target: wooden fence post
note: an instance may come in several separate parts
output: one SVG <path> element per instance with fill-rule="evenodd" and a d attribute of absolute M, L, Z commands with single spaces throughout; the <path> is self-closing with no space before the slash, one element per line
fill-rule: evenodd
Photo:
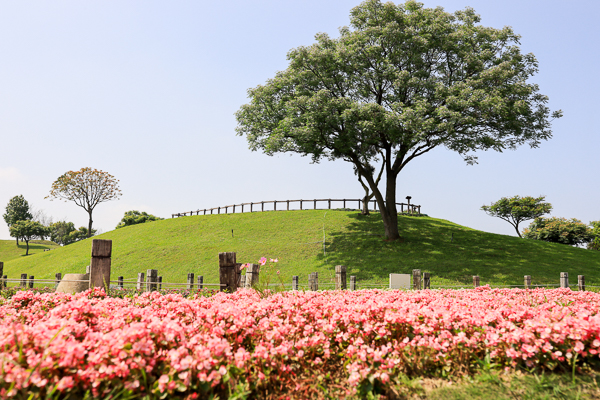
<path fill-rule="evenodd" d="M 30 276 L 29 277 L 29 288 L 31 288 L 31 290 L 34 286 L 34 276 L 32 275 Z"/>
<path fill-rule="evenodd" d="M 568 272 L 561 272 L 560 275 L 560 287 L 563 288 L 567 288 L 569 287 L 568 278 Z"/>
<path fill-rule="evenodd" d="M 304 209 L 302 207 L 303 200 L 300 200 L 300 210 Z"/>
<path fill-rule="evenodd" d="M 195 273 L 191 272 L 187 274 L 187 289 L 192 290 L 193 290 L 194 284 L 194 274 Z"/>
<path fill-rule="evenodd" d="M 413 286 L 413 290 L 421 290 L 421 270 L 419 269 L 413 269 L 412 272 Z"/>
<path fill-rule="evenodd" d="M 430 289 L 430 273 L 428 272 L 424 272 L 423 275 L 423 289 Z"/>
<path fill-rule="evenodd" d="M 525 289 L 531 289 L 531 276 L 529 275 L 525 275 L 524 278 L 524 285 Z"/>
<path fill-rule="evenodd" d="M 350 290 L 352 291 L 356 290 L 356 276 L 350 276 Z"/>
<path fill-rule="evenodd" d="M 55 284 L 58 285 L 62 279 L 62 274 L 60 273 L 56 273 L 55 276 Z"/>
<path fill-rule="evenodd" d="M 476 276 L 473 276 L 473 284 L 474 288 L 476 288 L 480 286 L 480 277 L 478 275 L 474 275 Z"/>
<path fill-rule="evenodd" d="M 331 209 L 331 199 L 328 199 L 328 209 Z"/>
<path fill-rule="evenodd" d="M 236 264 L 236 252 L 220 252 L 219 255 L 219 269 L 220 285 L 221 283 L 220 290 L 223 291 L 227 291 L 231 293 L 235 292 L 237 289 L 238 280 L 237 277 L 240 264 Z"/>
<path fill-rule="evenodd" d="M 578 290 L 581 291 L 585 291 L 585 279 L 584 275 L 578 275 Z"/>
<path fill-rule="evenodd" d="M 241 288 L 245 288 L 246 286 L 246 275 L 241 275 L 240 282 L 240 286 Z"/>
<path fill-rule="evenodd" d="M 3 262 L 0 262 L 0 290 L 2 290 L 5 286 L 6 281 L 5 281 L 3 273 Z"/>
<path fill-rule="evenodd" d="M 124 287 L 124 278 L 123 276 L 119 276 L 118 279 L 117 287 L 121 289 L 125 288 Z"/>
<path fill-rule="evenodd" d="M 198 290 L 202 290 L 203 288 L 203 276 L 198 276 L 197 278 L 197 282 Z"/>
<path fill-rule="evenodd" d="M 143 273 L 138 273 L 137 281 L 136 285 L 136 289 L 138 290 L 142 290 L 143 289 L 143 285 L 144 279 L 145 274 L 142 272 Z"/>
<path fill-rule="evenodd" d="M 147 270 L 146 281 L 146 291 L 156 291 L 157 289 L 158 274 L 158 270 L 156 269 L 149 269 Z"/>
<path fill-rule="evenodd" d="M 274 200 L 274 211 L 278 210 L 276 208 L 276 206 L 277 202 L 278 201 Z"/>
<path fill-rule="evenodd" d="M 245 286 L 246 288 L 250 288 L 254 287 L 259 283 L 260 265 L 258 264 L 249 264 L 247 268 L 246 269 L 246 277 Z"/>
<path fill-rule="evenodd" d="M 285 201 L 287 202 L 287 211 L 289 211 L 289 200 Z"/>
<path fill-rule="evenodd" d="M 25 273 L 26 274 L 21 274 L 21 279 L 20 286 L 25 288 L 27 284 L 27 279 L 28 275 Z"/>
<path fill-rule="evenodd" d="M 110 286 L 111 262 L 112 244 L 112 240 L 93 239 L 92 244 L 92 254 L 90 266 L 90 281 L 89 288 L 99 287 L 102 288 L 107 292 Z"/>
<path fill-rule="evenodd" d="M 335 266 L 336 282 L 335 280 L 336 287 L 335 285 L 336 290 L 346 290 L 347 288 L 347 281 L 346 276 L 347 270 L 346 266 L 341 265 L 337 265 L 338 266 Z"/>
<path fill-rule="evenodd" d="M 158 282 L 158 289 L 161 290 L 162 290 L 162 278 L 164 277 L 160 276 L 159 276 L 157 280 Z"/>
<path fill-rule="evenodd" d="M 252 214 L 253 210 L 253 204 L 251 201 L 250 206 L 251 210 L 250 211 Z"/>
<path fill-rule="evenodd" d="M 3 284 L 4 288 L 7 288 L 7 282 L 8 276 L 6 275 L 4 275 L 2 276 L 3 280 Z"/>
<path fill-rule="evenodd" d="M 299 276 L 293 276 L 292 279 L 292 290 L 297 291 L 299 290 Z"/>
<path fill-rule="evenodd" d="M 309 280 L 309 290 L 314 291 L 318 291 L 318 272 L 312 272 L 314 273 L 310 273 L 308 278 Z"/>
<path fill-rule="evenodd" d="M 265 201 L 261 202 L 261 211 L 264 212 L 264 202 Z"/>

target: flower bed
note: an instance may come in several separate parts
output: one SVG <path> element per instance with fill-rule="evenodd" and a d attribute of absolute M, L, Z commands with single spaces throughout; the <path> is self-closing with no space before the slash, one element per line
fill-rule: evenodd
<path fill-rule="evenodd" d="M 475 372 L 484 363 L 510 368 L 521 366 L 542 369 L 596 367 L 600 348 L 600 294 L 563 289 L 543 290 L 490 289 L 483 287 L 472 290 L 432 290 L 413 292 L 376 290 L 315 292 L 285 292 L 262 298 L 253 290 L 247 289 L 231 294 L 218 293 L 211 297 L 185 298 L 177 294 L 146 293 L 139 296 L 120 298 L 106 296 L 102 291 L 88 291 L 78 295 L 20 292 L 0 305 L 0 397 L 81 397 L 85 394 L 101 397 L 125 397 L 133 393 L 159 397 L 204 398 L 212 394 L 225 398 L 244 393 L 261 398 L 313 398 L 326 391 L 339 397 L 362 391 L 385 391 L 398 374 L 436 376 Z"/>

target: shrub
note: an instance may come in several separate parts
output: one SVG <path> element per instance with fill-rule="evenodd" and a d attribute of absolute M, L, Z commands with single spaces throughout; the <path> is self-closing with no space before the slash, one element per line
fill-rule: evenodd
<path fill-rule="evenodd" d="M 164 218 L 157 217 L 151 214 L 144 212 L 140 212 L 136 210 L 127 211 L 124 216 L 120 222 L 116 227 L 116 229 L 132 225 L 139 224 L 151 221 L 161 220 Z"/>
<path fill-rule="evenodd" d="M 579 245 L 591 242 L 595 238 L 589 226 L 574 218 L 569 220 L 565 218 L 554 217 L 548 218 L 539 217 L 535 219 L 523 232 L 523 237 L 530 239 L 543 240 L 543 241 L 559 243 L 570 245 Z"/>

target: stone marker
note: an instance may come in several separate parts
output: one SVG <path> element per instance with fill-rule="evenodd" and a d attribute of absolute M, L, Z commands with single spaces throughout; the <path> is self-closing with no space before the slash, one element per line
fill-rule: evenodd
<path fill-rule="evenodd" d="M 85 291 L 90 288 L 89 279 L 89 274 L 65 274 L 56 289 L 56 292 L 67 293 L 73 294 Z"/>

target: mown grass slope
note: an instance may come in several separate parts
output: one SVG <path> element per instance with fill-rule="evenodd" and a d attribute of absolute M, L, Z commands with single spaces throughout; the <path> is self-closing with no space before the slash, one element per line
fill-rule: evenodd
<path fill-rule="evenodd" d="M 6 262 L 15 259 L 25 257 L 26 249 L 26 243 L 20 240 L 18 247 L 15 240 L 0 240 L 0 261 Z M 44 240 L 34 240 L 29 242 L 29 255 L 41 253 L 46 249 L 52 249 L 60 247 L 53 242 Z"/>
<path fill-rule="evenodd" d="M 275 282 L 275 270 L 280 270 L 283 282 L 290 283 L 292 275 L 299 275 L 301 283 L 306 284 L 309 272 L 319 272 L 320 284 L 333 283 L 335 265 L 342 264 L 348 266 L 348 274 L 357 276 L 359 285 L 387 283 L 390 273 L 407 273 L 416 268 L 432 274 L 432 285 L 471 284 L 473 275 L 480 275 L 482 284 L 522 284 L 524 275 L 531 275 L 534 284 L 558 283 L 560 271 L 569 272 L 572 283 L 578 274 L 585 275 L 588 284 L 600 283 L 600 252 L 478 231 L 437 218 L 399 216 L 402 241 L 388 242 L 384 240 L 380 215 L 361 216 L 357 211 L 329 210 L 304 210 L 186 217 L 159 221 L 127 227 L 102 234 L 96 238 L 113 240 L 112 278 L 123 275 L 126 279 L 136 279 L 137 273 L 156 268 L 165 282 L 184 282 L 188 271 L 203 276 L 205 282 L 218 283 L 218 252 L 236 251 L 238 262 L 256 262 L 262 256 L 279 259 L 279 263 L 263 271 L 262 276 L 269 271 Z M 0 250 L 0 261 L 5 261 L 5 274 L 12 278 L 25 273 L 41 278 L 52 278 L 56 272 L 69 273 L 83 273 L 90 260 L 91 244 L 90 239 L 27 257 L 5 257 L 10 251 Z"/>

